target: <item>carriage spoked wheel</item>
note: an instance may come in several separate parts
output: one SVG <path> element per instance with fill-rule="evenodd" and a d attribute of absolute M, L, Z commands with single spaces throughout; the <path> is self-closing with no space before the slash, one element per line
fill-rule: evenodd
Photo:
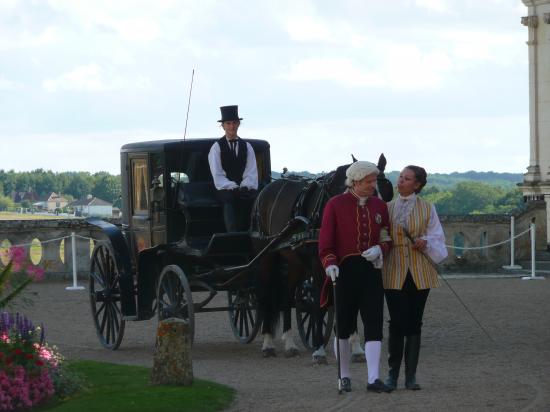
<path fill-rule="evenodd" d="M 194 307 L 191 290 L 186 276 L 182 269 L 176 265 L 166 265 L 159 276 L 157 288 L 157 299 L 156 303 L 158 316 L 159 321 L 170 318 L 177 318 L 183 320 L 189 324 L 189 331 L 191 342 L 193 342 L 194 336 Z"/>
<path fill-rule="evenodd" d="M 125 322 L 121 311 L 120 274 L 118 271 L 113 250 L 109 242 L 97 242 L 92 253 L 89 283 L 89 292 L 92 314 L 96 328 L 96 332 L 102 346 L 108 349 L 115 350 L 120 346 L 124 334 Z"/>
<path fill-rule="evenodd" d="M 313 278 L 308 278 L 297 288 L 295 298 L 295 314 L 300 337 L 305 347 L 312 351 L 318 349 L 316 342 L 315 336 L 320 336 L 324 345 L 326 345 L 331 335 L 334 319 L 334 310 L 332 305 L 328 310 L 320 308 L 319 299 L 320 292 L 313 282 Z M 321 320 L 320 322 L 316 322 L 315 314 L 318 314 Z"/>
<path fill-rule="evenodd" d="M 228 300 L 230 324 L 235 337 L 241 343 L 249 343 L 253 341 L 257 334 L 262 322 L 262 318 L 258 309 L 258 303 L 254 287 L 245 287 L 237 290 L 228 290 Z"/>

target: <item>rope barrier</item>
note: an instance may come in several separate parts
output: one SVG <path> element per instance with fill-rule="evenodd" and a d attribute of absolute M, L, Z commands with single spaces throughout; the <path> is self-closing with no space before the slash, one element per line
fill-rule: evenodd
<path fill-rule="evenodd" d="M 100 240 L 102 239 L 98 239 L 91 237 L 89 237 L 78 235 L 75 234 L 75 238 L 76 237 L 87 240 L 92 240 L 96 242 L 102 241 Z"/>
<path fill-rule="evenodd" d="M 462 247 L 449 245 L 445 245 L 447 248 L 465 250 L 476 250 L 494 247 L 499 246 L 505 244 L 509 242 L 513 239 L 515 239 L 527 233 L 532 229 L 530 228 L 529 228 L 515 236 L 500 242 L 489 245 L 476 247 Z"/>
<path fill-rule="evenodd" d="M 70 236 L 65 236 L 63 237 L 55 238 L 42 241 L 43 240 L 39 240 L 39 242 L 40 244 L 52 242 L 65 239 L 70 238 Z M 29 243 L 25 243 L 21 244 L 11 245 L 9 247 L 16 247 L 31 246 L 35 243 L 31 242 Z M 0 248 L 4 249 L 8 247 L 1 246 Z"/>

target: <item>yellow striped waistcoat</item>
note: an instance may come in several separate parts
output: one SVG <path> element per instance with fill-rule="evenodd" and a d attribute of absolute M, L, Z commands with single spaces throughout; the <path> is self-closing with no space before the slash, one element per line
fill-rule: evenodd
<path fill-rule="evenodd" d="M 438 274 L 435 268 L 422 253 L 412 248 L 412 243 L 408 239 L 405 234 L 402 226 L 394 224 L 396 220 L 395 215 L 395 201 L 388 203 L 388 207 L 391 225 L 391 237 L 393 241 L 393 246 L 388 255 L 384 259 L 383 270 L 383 284 L 385 289 L 402 289 L 406 278 L 407 272 L 410 271 L 417 289 L 425 289 L 434 288 L 439 286 Z M 431 204 L 416 196 L 416 202 L 408 218 L 408 223 L 409 233 L 413 239 L 424 235 L 430 218 L 431 210 Z"/>

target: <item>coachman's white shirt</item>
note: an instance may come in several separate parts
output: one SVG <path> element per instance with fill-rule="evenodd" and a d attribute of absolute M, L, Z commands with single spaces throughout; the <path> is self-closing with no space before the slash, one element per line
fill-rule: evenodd
<path fill-rule="evenodd" d="M 231 190 L 239 187 L 235 182 L 228 179 L 225 172 L 222 167 L 221 162 L 221 152 L 219 144 L 217 142 L 212 145 L 208 157 L 210 169 L 214 180 L 214 184 L 217 190 Z M 243 174 L 243 178 L 240 187 L 245 187 L 255 190 L 258 190 L 258 175 L 255 154 L 253 149 L 250 143 L 246 142 L 247 152 L 247 160 Z M 236 154 L 238 154 L 238 144 L 236 147 Z"/>

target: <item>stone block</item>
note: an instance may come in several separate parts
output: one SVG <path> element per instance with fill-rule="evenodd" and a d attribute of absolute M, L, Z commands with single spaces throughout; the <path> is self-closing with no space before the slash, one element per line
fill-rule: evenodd
<path fill-rule="evenodd" d="M 181 319 L 175 318 L 169 318 L 159 322 L 156 338 L 156 344 L 151 375 L 151 384 L 156 385 L 175 385 L 190 386 L 193 381 L 190 328 L 188 323 Z"/>

